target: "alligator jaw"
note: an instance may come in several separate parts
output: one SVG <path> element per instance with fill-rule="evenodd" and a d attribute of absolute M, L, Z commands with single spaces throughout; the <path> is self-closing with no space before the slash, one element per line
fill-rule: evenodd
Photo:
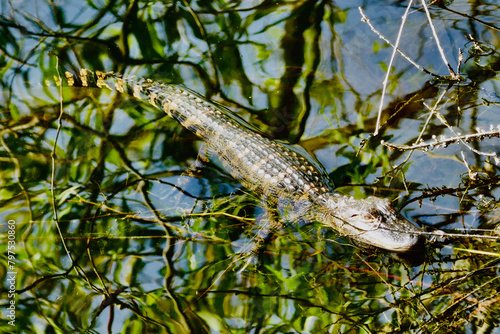
<path fill-rule="evenodd" d="M 356 199 L 345 196 L 331 195 L 326 202 L 326 206 L 329 210 L 329 213 L 322 213 L 318 220 L 324 224 L 338 231 L 343 235 L 347 236 L 355 242 L 365 245 L 379 248 L 394 252 L 410 252 L 422 247 L 424 239 L 421 229 L 414 225 L 395 211 L 388 200 L 375 197 L 369 197 L 365 199 Z"/>

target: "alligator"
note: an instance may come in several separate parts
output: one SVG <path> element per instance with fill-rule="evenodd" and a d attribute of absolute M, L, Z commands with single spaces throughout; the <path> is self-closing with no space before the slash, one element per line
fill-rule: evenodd
<path fill-rule="evenodd" d="M 424 238 L 423 230 L 414 225 L 394 209 L 388 199 L 371 196 L 361 199 L 336 193 L 331 181 L 323 169 L 304 154 L 288 145 L 272 140 L 256 130 L 249 124 L 235 115 L 228 109 L 209 100 L 197 93 L 181 85 L 169 84 L 133 76 L 128 77 L 112 72 L 81 70 L 78 75 L 65 71 L 65 79 L 69 86 L 86 87 L 95 87 L 114 90 L 132 96 L 162 110 L 205 142 L 209 151 L 216 156 L 231 175 L 244 186 L 269 201 L 273 199 L 277 202 L 284 199 L 295 207 L 299 207 L 300 215 L 334 230 L 356 243 L 371 249 L 376 248 L 398 253 L 407 253 L 421 248 Z"/>

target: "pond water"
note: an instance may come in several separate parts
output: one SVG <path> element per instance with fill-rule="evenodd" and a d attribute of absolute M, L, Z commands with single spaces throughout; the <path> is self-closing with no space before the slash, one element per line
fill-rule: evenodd
<path fill-rule="evenodd" d="M 0 232 L 2 236 L 0 266 L 1 331 L 21 333 L 145 333 L 499 333 L 500 215 L 500 81 L 500 6 L 493 1 L 438 1 L 427 4 L 392 1 L 192 1 L 76 2 L 63 0 L 55 3 L 8 1 L 0 3 L 0 107 Z M 427 241 L 423 252 L 406 256 L 366 249 L 315 222 L 293 221 L 274 232 L 252 264 L 237 253 L 251 242 L 259 228 L 257 221 L 266 212 L 261 198 L 238 184 L 215 159 L 205 163 L 203 143 L 160 110 L 113 91 L 55 85 L 66 69 L 76 72 L 81 68 L 110 71 L 184 85 L 226 107 L 271 138 L 303 148 L 326 170 L 338 193 L 363 198 L 373 195 L 388 198 L 401 214 L 424 229 Z M 410 62 L 381 38 L 397 43 Z"/>

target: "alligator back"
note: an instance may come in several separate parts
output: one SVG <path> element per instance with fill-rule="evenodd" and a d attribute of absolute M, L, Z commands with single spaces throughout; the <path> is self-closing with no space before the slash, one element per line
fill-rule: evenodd
<path fill-rule="evenodd" d="M 220 158 L 228 172 L 245 186 L 257 192 L 272 195 L 278 194 L 285 197 L 300 197 L 305 195 L 313 200 L 320 196 L 333 190 L 329 179 L 322 170 L 292 148 L 271 140 L 252 129 L 250 125 L 223 107 L 215 104 L 189 89 L 180 85 L 172 85 L 146 79 L 131 77 L 126 78 L 110 73 L 98 72 L 94 74 L 87 70 L 82 70 L 79 76 L 74 76 L 67 72 L 68 81 L 75 85 L 116 88 L 119 92 L 126 93 L 163 110 L 183 126 L 205 141 L 211 151 Z"/>

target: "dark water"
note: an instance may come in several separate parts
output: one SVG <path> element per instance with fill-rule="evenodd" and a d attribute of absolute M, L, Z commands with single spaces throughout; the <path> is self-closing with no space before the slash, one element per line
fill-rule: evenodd
<path fill-rule="evenodd" d="M 500 9 L 496 2 L 446 1 L 428 7 L 440 46 L 453 72 L 443 61 L 421 2 L 410 8 L 398 46 L 421 70 L 397 54 L 391 69 L 384 98 L 378 135 L 374 136 L 384 80 L 393 51 L 361 18 L 360 7 L 378 33 L 395 43 L 407 3 L 386 1 L 210 2 L 42 2 L 5 1 L 0 4 L 0 107 L 0 230 L 2 234 L 0 276 L 3 280 L 1 332 L 184 333 L 383 333 L 494 333 L 499 331 L 499 221 L 500 49 Z M 54 77 L 66 69 L 76 70 L 82 67 L 107 70 L 183 84 L 229 108 L 273 138 L 304 147 L 326 168 L 340 193 L 362 198 L 372 195 L 390 198 L 406 217 L 424 227 L 429 234 L 426 248 L 413 263 L 385 253 L 366 251 L 313 222 L 293 222 L 275 233 L 257 262 L 246 267 L 236 251 L 248 244 L 257 229 L 256 221 L 262 214 L 261 199 L 242 188 L 216 163 L 201 164 L 197 157 L 204 152 L 201 142 L 160 111 L 111 92 L 54 86 Z M 460 73 L 460 80 L 449 80 L 452 73 Z"/>

